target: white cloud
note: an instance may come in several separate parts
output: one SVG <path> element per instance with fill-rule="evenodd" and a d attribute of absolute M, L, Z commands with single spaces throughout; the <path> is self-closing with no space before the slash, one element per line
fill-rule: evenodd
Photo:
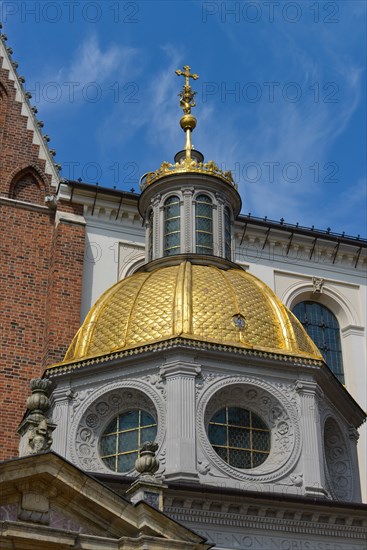
<path fill-rule="evenodd" d="M 85 38 L 76 50 L 71 60 L 58 68 L 55 72 L 49 71 L 40 78 L 36 79 L 40 87 L 40 104 L 43 111 L 48 108 L 55 110 L 62 108 L 67 104 L 69 110 L 74 103 L 79 106 L 86 102 L 86 98 L 98 96 L 104 92 L 117 81 L 124 82 L 127 77 L 133 73 L 132 62 L 137 56 L 138 50 L 130 47 L 113 45 L 103 48 L 99 44 L 98 38 L 95 33 Z M 112 98 L 113 90 L 109 94 Z"/>

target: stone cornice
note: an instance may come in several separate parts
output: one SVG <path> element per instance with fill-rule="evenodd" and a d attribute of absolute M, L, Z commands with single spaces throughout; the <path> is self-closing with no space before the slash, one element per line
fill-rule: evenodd
<path fill-rule="evenodd" d="M 310 230 L 308 234 L 299 234 L 296 229 L 293 231 L 275 227 L 268 232 L 267 227 L 258 226 L 255 221 L 247 224 L 246 228 L 236 220 L 234 230 L 237 261 L 241 261 L 241 254 L 248 260 L 249 258 L 255 261 L 277 261 L 290 264 L 330 266 L 335 273 L 335 268 L 345 270 L 356 269 L 361 270 L 367 261 L 366 241 L 353 239 L 344 239 L 341 243 L 340 239 L 321 235 L 315 235 Z"/>
<path fill-rule="evenodd" d="M 12 206 L 16 208 L 21 208 L 23 209 L 36 211 L 45 214 L 49 214 L 47 215 L 53 214 L 53 211 L 51 210 L 46 206 L 36 204 L 28 202 L 18 200 L 5 197 L 0 197 L 0 204 L 3 204 L 8 206 Z"/>
<path fill-rule="evenodd" d="M 159 342 L 130 349 L 119 352 L 115 352 L 101 356 L 88 358 L 73 362 L 65 362 L 49 366 L 45 371 L 45 375 L 52 376 L 69 372 L 90 366 L 107 363 L 113 360 L 118 360 L 123 358 L 161 350 L 166 350 L 180 348 L 198 350 L 216 351 L 237 354 L 235 355 L 253 357 L 268 360 L 275 359 L 280 361 L 285 364 L 290 364 L 317 367 L 324 365 L 323 361 L 300 356 L 273 353 L 266 351 L 240 348 L 235 346 L 204 342 L 177 337 Z"/>
<path fill-rule="evenodd" d="M 165 507 L 164 512 L 175 520 L 189 524 L 201 525 L 204 527 L 212 526 L 218 529 L 221 527 L 237 527 L 245 530 L 250 529 L 264 531 L 280 532 L 284 534 L 298 534 L 315 536 L 340 537 L 345 537 L 357 540 L 366 540 L 367 532 L 366 527 L 358 527 L 350 525 L 344 525 L 328 524 L 315 521 L 302 521 L 290 519 L 281 519 L 278 517 L 273 517 L 255 516 L 206 510 L 185 509 L 173 507 Z M 302 511 L 302 505 L 298 510 Z"/>
<path fill-rule="evenodd" d="M 355 335 L 360 336 L 364 336 L 365 331 L 365 327 L 361 326 L 351 325 L 349 325 L 342 328 L 341 329 L 341 333 L 345 336 Z"/>
<path fill-rule="evenodd" d="M 83 216 L 78 215 L 68 212 L 58 211 L 56 212 L 55 221 L 56 225 L 57 225 L 61 222 L 63 222 L 80 225 L 86 225 L 86 222 Z"/>

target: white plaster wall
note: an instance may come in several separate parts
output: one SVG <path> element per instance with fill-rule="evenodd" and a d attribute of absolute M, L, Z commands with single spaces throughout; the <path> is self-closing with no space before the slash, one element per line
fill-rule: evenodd
<path fill-rule="evenodd" d="M 137 261 L 142 252 L 145 241 L 145 231 L 140 220 L 132 221 L 128 224 L 121 225 L 87 216 L 86 234 L 85 257 L 83 276 L 81 319 L 81 323 L 92 306 L 100 296 L 104 292 L 119 280 L 119 273 L 125 275 L 127 266 Z"/>

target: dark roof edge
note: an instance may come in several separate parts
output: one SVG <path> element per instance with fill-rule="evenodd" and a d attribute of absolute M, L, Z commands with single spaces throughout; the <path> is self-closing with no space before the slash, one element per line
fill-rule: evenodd
<path fill-rule="evenodd" d="M 237 218 L 237 220 L 245 224 L 257 225 L 268 230 L 272 229 L 289 233 L 293 233 L 299 235 L 304 235 L 315 239 L 316 238 L 323 240 L 333 241 L 342 244 L 354 245 L 358 247 L 367 248 L 367 239 L 361 238 L 360 235 L 356 236 L 356 237 L 333 232 L 330 230 L 315 229 L 314 227 L 309 228 L 296 224 L 284 223 L 283 219 L 279 222 L 274 220 L 269 220 L 266 218 L 260 218 L 253 216 L 240 214 Z"/>
<path fill-rule="evenodd" d="M 105 195 L 109 195 L 118 197 L 123 198 L 127 198 L 132 200 L 137 201 L 140 195 L 141 194 L 129 191 L 126 191 L 104 187 L 97 184 L 89 184 L 73 180 L 64 180 L 60 181 L 73 189 L 77 189 L 81 190 L 90 191 L 94 193 L 99 193 Z"/>

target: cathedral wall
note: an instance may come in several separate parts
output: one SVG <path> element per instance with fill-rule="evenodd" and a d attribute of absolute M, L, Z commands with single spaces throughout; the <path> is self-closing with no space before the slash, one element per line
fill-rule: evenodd
<path fill-rule="evenodd" d="M 62 359 L 79 324 L 84 246 L 84 225 L 80 216 L 60 211 L 55 212 L 46 207 L 0 197 L 0 211 L 1 255 L 3 259 L 1 270 L 2 303 L 1 308 L 1 367 L 0 386 L 2 419 L 0 436 L 2 443 L 0 456 L 4 459 L 16 456 L 19 441 L 16 430 L 24 411 L 25 400 L 29 392 L 29 379 L 41 376 L 46 365 Z"/>
<path fill-rule="evenodd" d="M 43 205 L 44 196 L 50 192 L 50 187 L 56 184 L 51 173 L 55 171 L 51 164 L 48 151 L 45 154 L 46 145 L 41 140 L 40 131 L 34 116 L 30 109 L 19 83 L 7 58 L 1 56 L 0 50 L 0 116 L 1 128 L 0 143 L 1 147 L 0 156 L 0 196 L 16 198 L 22 188 L 20 200 L 34 202 L 35 195 L 40 195 L 38 203 Z M 18 193 L 15 188 L 17 183 Z M 30 189 L 34 183 L 34 189 Z"/>
<path fill-rule="evenodd" d="M 24 410 L 25 399 L 29 392 L 29 380 L 41 375 L 44 350 L 45 318 L 47 300 L 49 263 L 53 225 L 50 213 L 46 207 L 36 210 L 24 209 L 5 203 L 0 201 L 1 256 L 3 259 L 1 269 L 1 289 L 2 293 L 1 316 L 1 365 L 2 375 L 0 379 L 1 388 L 0 392 L 1 408 L 1 458 L 8 458 L 17 455 L 18 438 L 15 432 Z"/>
<path fill-rule="evenodd" d="M 24 79 L 19 77 L 2 40 L 0 40 L 0 249 L 2 261 L 0 278 L 2 293 L 0 323 L 1 354 L 0 399 L 2 419 L 0 430 L 1 449 L 0 454 L 1 459 L 17 456 L 19 439 L 16 431 L 23 414 L 30 379 L 41 376 L 46 365 L 62 359 L 73 335 L 79 326 L 84 244 L 83 207 L 56 200 L 54 195 L 59 179 L 59 175 L 47 145 L 48 138 L 41 131 L 43 123 L 36 119 L 36 109 L 32 110 L 29 101 L 30 97 L 23 88 Z"/>

